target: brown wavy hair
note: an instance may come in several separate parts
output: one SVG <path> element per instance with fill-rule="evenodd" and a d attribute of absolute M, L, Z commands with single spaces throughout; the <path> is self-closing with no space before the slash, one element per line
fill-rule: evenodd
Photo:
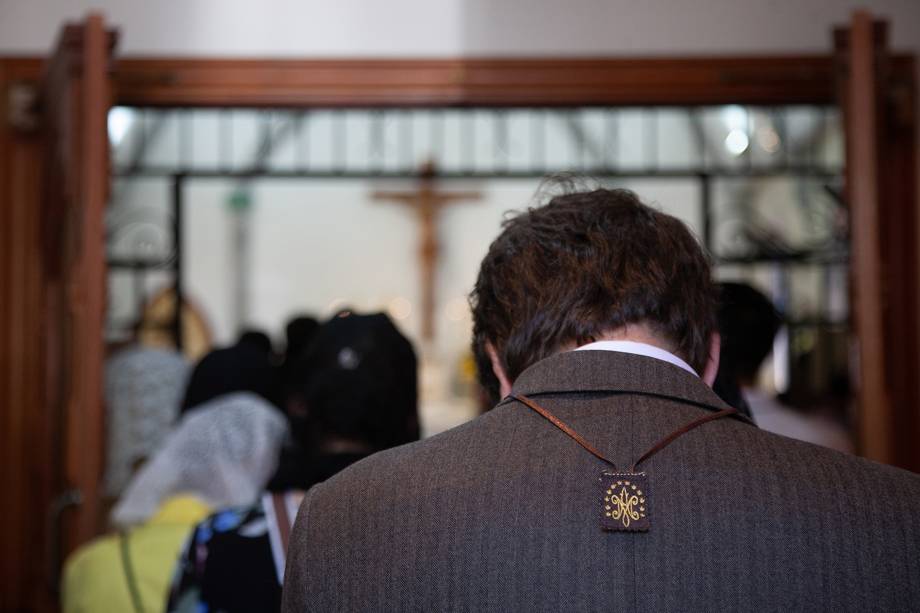
<path fill-rule="evenodd" d="M 473 316 L 473 348 L 481 382 L 494 401 L 500 396 L 486 346 L 492 344 L 511 382 L 533 364 L 569 346 L 589 343 L 627 324 L 641 323 L 669 344 L 671 349 L 702 374 L 708 359 L 711 335 L 716 329 L 716 292 L 711 276 L 709 260 L 692 232 L 679 220 L 643 204 L 635 193 L 621 189 L 598 189 L 554 196 L 547 204 L 527 210 L 505 220 L 502 231 L 485 256 L 470 300 Z"/>

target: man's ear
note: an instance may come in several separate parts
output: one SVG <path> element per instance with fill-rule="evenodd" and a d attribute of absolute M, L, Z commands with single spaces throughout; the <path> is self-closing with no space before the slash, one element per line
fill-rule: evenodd
<path fill-rule="evenodd" d="M 721 346 L 721 335 L 717 332 L 713 332 L 710 339 L 709 357 L 703 373 L 703 381 L 711 387 L 714 383 L 719 369 Z"/>
<path fill-rule="evenodd" d="M 485 347 L 491 363 L 493 372 L 500 384 L 500 397 L 504 398 L 510 395 L 512 387 L 504 367 L 499 358 L 497 352 L 491 342 L 486 341 Z"/>

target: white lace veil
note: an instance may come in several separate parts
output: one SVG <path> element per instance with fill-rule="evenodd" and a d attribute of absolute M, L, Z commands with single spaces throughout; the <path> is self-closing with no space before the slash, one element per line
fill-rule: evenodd
<path fill-rule="evenodd" d="M 255 501 L 276 469 L 280 450 L 288 428 L 286 419 L 279 410 L 260 397 L 247 392 L 221 396 L 190 411 L 166 440 L 165 444 L 137 474 L 112 512 L 111 519 L 116 526 L 127 526 L 146 522 L 168 496 L 184 493 L 194 494 L 213 508 L 250 504 Z"/>
<path fill-rule="evenodd" d="M 133 345 L 114 354 L 107 362 L 105 368 L 105 394 L 107 409 L 107 443 L 104 482 L 106 495 L 116 497 L 123 493 L 132 476 L 133 467 L 140 461 L 151 458 L 163 444 L 175 423 L 189 371 L 189 365 L 183 357 L 175 351 Z"/>

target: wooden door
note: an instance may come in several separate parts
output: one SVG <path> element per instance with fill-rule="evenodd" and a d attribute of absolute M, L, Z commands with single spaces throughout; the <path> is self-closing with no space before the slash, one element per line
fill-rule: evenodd
<path fill-rule="evenodd" d="M 40 99 L 46 175 L 42 205 L 45 300 L 46 402 L 55 416 L 58 433 L 56 463 L 60 468 L 58 494 L 47 512 L 52 573 L 57 572 L 65 555 L 97 534 L 101 527 L 100 488 L 104 443 L 104 419 L 102 395 L 103 329 L 106 290 L 104 215 L 109 183 L 107 115 L 111 102 L 110 61 L 115 35 L 106 29 L 101 15 L 90 15 L 85 21 L 64 27 L 44 73 Z"/>
<path fill-rule="evenodd" d="M 897 64 L 887 48 L 887 24 L 876 20 L 866 11 L 856 11 L 849 26 L 835 33 L 841 106 L 844 110 L 846 143 L 846 194 L 850 210 L 852 299 L 854 327 L 856 331 L 857 411 L 860 452 L 870 458 L 920 472 L 920 371 L 920 348 L 918 280 L 916 149 L 916 118 L 915 67 L 913 58 L 899 58 Z"/>
<path fill-rule="evenodd" d="M 46 523 L 41 519 L 54 495 L 56 471 L 51 463 L 53 422 L 43 402 L 43 350 L 40 340 L 44 326 L 40 215 L 43 151 L 34 105 L 35 85 L 40 78 L 42 62 L 37 59 L 5 58 L 0 61 L 0 90 L 4 95 L 0 104 L 4 111 L 0 125 L 0 490 L 3 494 L 0 527 L 0 611 L 46 611 L 54 603 L 45 574 L 48 566 Z"/>

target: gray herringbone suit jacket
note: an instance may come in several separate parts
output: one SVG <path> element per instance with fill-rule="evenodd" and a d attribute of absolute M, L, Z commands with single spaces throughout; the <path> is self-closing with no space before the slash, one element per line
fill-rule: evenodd
<path fill-rule="evenodd" d="M 601 506 L 596 479 L 606 466 L 537 414 L 515 401 L 507 400 L 485 416 L 433 438 L 372 456 L 308 492 L 292 534 L 283 598 L 284 612 L 328 611 L 920 611 L 920 476 L 772 434 L 732 417 L 708 423 L 678 439 L 639 468 L 649 473 L 649 533 L 601 532 Z M 562 353 L 536 364 L 520 376 L 513 391 L 533 397 L 624 468 L 664 435 L 724 404 L 700 380 L 671 364 L 642 356 L 596 351 Z"/>

